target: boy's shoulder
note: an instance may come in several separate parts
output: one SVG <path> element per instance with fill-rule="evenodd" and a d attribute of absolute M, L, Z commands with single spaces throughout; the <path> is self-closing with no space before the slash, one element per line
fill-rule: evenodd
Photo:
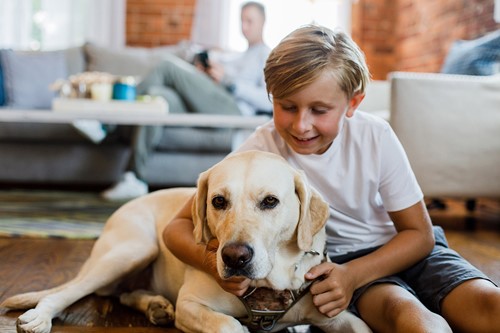
<path fill-rule="evenodd" d="M 349 123 L 356 126 L 368 126 L 372 127 L 376 129 L 384 130 L 391 127 L 390 126 L 389 122 L 383 118 L 377 115 L 371 114 L 371 113 L 359 110 L 356 110 L 353 117 L 348 118 Z"/>

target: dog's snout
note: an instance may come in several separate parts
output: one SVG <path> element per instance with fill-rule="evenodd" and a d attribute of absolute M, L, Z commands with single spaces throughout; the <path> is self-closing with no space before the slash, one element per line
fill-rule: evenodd
<path fill-rule="evenodd" d="M 253 249 L 249 246 L 245 244 L 239 243 L 233 243 L 225 246 L 222 250 L 222 258 L 224 263 L 229 267 L 233 269 L 242 269 L 252 260 L 253 256 Z"/>

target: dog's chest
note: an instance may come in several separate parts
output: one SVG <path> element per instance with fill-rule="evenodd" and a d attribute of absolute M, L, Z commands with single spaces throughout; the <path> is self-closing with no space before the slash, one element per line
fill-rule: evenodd
<path fill-rule="evenodd" d="M 238 319 L 252 332 L 267 332 L 273 329 L 275 325 L 302 296 L 307 293 L 312 282 L 306 282 L 299 290 L 275 290 L 263 287 L 254 289 L 240 299 L 245 306 L 247 313 L 247 317 Z"/>

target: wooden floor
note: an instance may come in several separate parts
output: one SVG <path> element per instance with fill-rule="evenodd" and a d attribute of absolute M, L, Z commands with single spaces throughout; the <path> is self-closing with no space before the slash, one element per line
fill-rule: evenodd
<path fill-rule="evenodd" d="M 0 302 L 9 296 L 17 293 L 48 288 L 60 284 L 69 279 L 75 274 L 90 252 L 94 241 L 80 240 L 59 240 L 8 238 L 0 238 Z M 447 201 L 448 206 L 447 210 L 431 210 L 431 215 L 435 224 L 442 225 L 445 229 L 450 245 L 475 265 L 481 269 L 495 281 L 500 284 L 500 201 L 479 200 L 477 210 L 474 214 L 468 214 L 461 202 Z M 144 333 L 161 332 L 180 332 L 174 328 L 156 328 L 149 324 L 143 315 L 121 305 L 114 298 L 103 298 L 92 295 L 76 303 L 69 308 L 58 318 L 53 321 L 53 332 L 57 333 L 90 332 L 95 333 L 112 332 L 140 332 Z M 15 324 L 16 319 L 22 312 L 17 311 L 8 312 L 4 309 L 0 309 L 0 333 L 16 333 Z M 470 221 L 473 216 L 477 220 L 474 228 Z"/>

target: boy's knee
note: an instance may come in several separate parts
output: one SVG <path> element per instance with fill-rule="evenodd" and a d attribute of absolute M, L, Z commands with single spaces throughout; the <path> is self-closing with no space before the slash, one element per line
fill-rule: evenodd
<path fill-rule="evenodd" d="M 390 293 L 378 303 L 378 308 L 373 310 L 377 311 L 380 317 L 367 319 L 368 324 L 377 331 L 383 331 L 413 333 L 427 332 L 438 333 L 452 333 L 451 329 L 445 319 L 427 309 L 416 297 L 402 289 L 398 288 L 390 288 Z"/>
<path fill-rule="evenodd" d="M 422 305 L 419 300 L 406 298 L 404 299 L 390 300 L 384 307 L 384 315 L 387 320 L 394 323 L 394 332 L 444 332 L 452 332 L 452 331 L 445 319 L 429 310 Z"/>
<path fill-rule="evenodd" d="M 450 292 L 442 302 L 441 306 L 443 315 L 456 330 L 466 332 L 474 332 L 474 333 L 495 331 L 500 325 L 500 289 L 496 287 L 489 281 L 481 279 L 474 279 L 463 283 Z"/>

